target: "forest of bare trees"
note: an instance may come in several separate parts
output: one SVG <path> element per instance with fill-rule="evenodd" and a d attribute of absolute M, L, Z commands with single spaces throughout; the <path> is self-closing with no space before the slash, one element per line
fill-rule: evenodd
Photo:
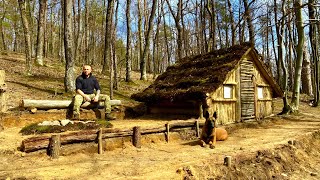
<path fill-rule="evenodd" d="M 285 0 L 281 1 L 273 0 L 160 0 L 141 0 L 135 1 L 103 0 L 2 0 L 0 8 L 0 47 L 2 52 L 9 51 L 26 53 L 26 74 L 32 75 L 32 65 L 41 66 L 45 64 L 43 57 L 52 58 L 65 63 L 65 91 L 72 91 L 74 87 L 74 66 L 84 64 L 90 64 L 101 65 L 102 73 L 111 79 L 109 88 L 116 88 L 120 69 L 125 69 L 127 82 L 131 81 L 131 71 L 137 71 L 141 73 L 141 80 L 146 80 L 146 73 L 158 74 L 164 72 L 167 66 L 180 61 L 184 57 L 227 47 L 249 41 L 261 54 L 262 59 L 269 68 L 284 91 L 284 112 L 298 110 L 300 92 L 305 93 L 314 98 L 314 106 L 320 105 L 319 74 L 319 48 L 318 44 L 320 36 L 319 0 Z M 288 92 L 292 92 L 292 100 L 288 102 Z"/>

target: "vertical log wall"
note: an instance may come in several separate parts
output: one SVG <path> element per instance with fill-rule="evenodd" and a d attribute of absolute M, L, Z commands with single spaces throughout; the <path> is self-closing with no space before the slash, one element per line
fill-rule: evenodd
<path fill-rule="evenodd" d="M 255 86 L 254 82 L 255 78 L 254 74 L 254 65 L 252 60 L 251 59 L 243 58 L 240 62 L 240 93 L 241 99 L 241 116 L 242 120 L 253 119 L 255 118 Z"/>

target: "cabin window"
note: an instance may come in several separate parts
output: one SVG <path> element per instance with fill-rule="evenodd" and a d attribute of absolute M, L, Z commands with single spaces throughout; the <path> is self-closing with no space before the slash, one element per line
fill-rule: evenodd
<path fill-rule="evenodd" d="M 258 93 L 257 91 L 258 95 L 258 99 L 263 99 L 264 97 L 263 91 L 263 87 L 258 87 L 257 89 Z"/>
<path fill-rule="evenodd" d="M 224 97 L 225 99 L 229 99 L 233 98 L 233 86 L 231 85 L 224 85 Z"/>

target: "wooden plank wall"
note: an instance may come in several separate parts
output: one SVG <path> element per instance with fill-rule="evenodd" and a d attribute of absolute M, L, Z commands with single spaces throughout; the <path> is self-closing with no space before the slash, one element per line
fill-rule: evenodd
<path fill-rule="evenodd" d="M 263 98 L 261 99 L 257 99 L 257 108 L 256 112 L 257 114 L 257 118 L 261 119 L 263 117 L 271 115 L 273 113 L 272 108 L 272 99 L 273 95 L 272 92 L 273 92 L 270 86 L 266 80 L 255 66 L 254 70 L 254 74 L 256 78 L 256 86 L 259 87 L 263 88 Z"/>

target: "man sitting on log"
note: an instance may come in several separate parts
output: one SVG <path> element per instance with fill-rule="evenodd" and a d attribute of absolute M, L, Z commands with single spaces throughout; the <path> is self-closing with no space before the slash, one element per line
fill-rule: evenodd
<path fill-rule="evenodd" d="M 101 100 L 104 101 L 105 115 L 105 119 L 108 120 L 114 120 L 115 118 L 110 115 L 111 111 L 110 97 L 107 95 L 100 94 L 100 86 L 96 78 L 92 74 L 92 69 L 90 65 L 84 65 L 82 69 L 83 71 L 81 75 L 77 77 L 76 82 L 76 94 L 74 98 L 73 113 L 73 119 L 80 119 L 80 107 L 84 101 L 85 102 L 98 103 L 100 99 Z M 94 90 L 96 90 L 96 93 L 94 93 Z"/>

